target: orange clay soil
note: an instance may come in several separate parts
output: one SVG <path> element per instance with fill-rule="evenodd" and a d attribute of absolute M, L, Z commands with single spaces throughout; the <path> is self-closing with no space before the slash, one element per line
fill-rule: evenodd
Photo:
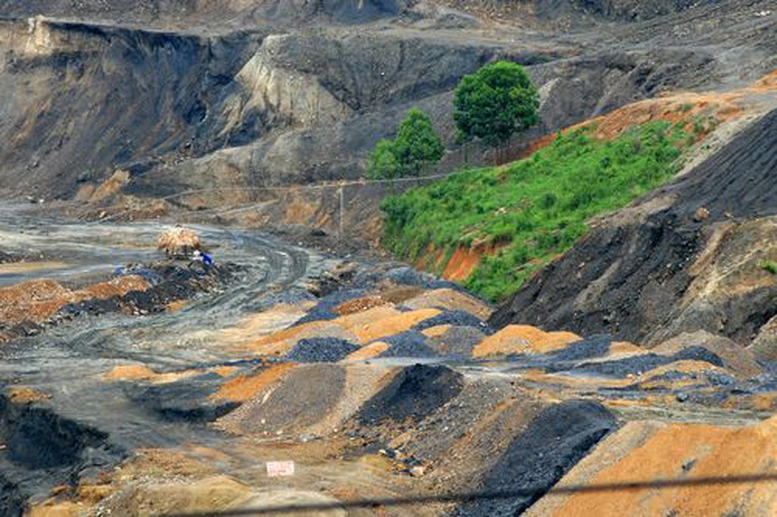
<path fill-rule="evenodd" d="M 525 353 L 545 353 L 562 348 L 571 343 L 582 340 L 579 336 L 570 332 L 545 332 L 535 327 L 524 325 L 510 325 L 485 339 L 473 349 L 473 357 L 477 358 L 498 355 Z"/>
<path fill-rule="evenodd" d="M 48 393 L 44 393 L 35 389 L 27 387 L 14 387 L 8 390 L 7 395 L 13 403 L 20 404 L 25 404 L 48 399 L 52 396 Z"/>
<path fill-rule="evenodd" d="M 360 343 L 365 344 L 378 339 L 400 333 L 409 330 L 415 325 L 425 320 L 435 316 L 442 312 L 436 309 L 420 309 L 403 313 L 396 310 L 397 314 L 380 318 L 369 318 L 368 320 L 360 319 L 360 324 L 351 324 L 348 327 L 356 336 Z M 365 315 L 377 309 L 373 309 L 359 315 Z"/>
<path fill-rule="evenodd" d="M 422 331 L 425 336 L 431 338 L 438 337 L 443 335 L 452 328 L 452 325 L 444 324 L 446 325 L 440 325 L 428 328 Z"/>
<path fill-rule="evenodd" d="M 119 365 L 102 375 L 102 380 L 108 382 L 131 381 L 145 381 L 157 384 L 165 384 L 175 382 L 179 380 L 203 374 L 206 371 L 197 369 L 163 373 L 157 373 L 143 365 Z"/>
<path fill-rule="evenodd" d="M 447 264 L 442 274 L 443 278 L 452 281 L 463 281 L 468 278 L 479 264 L 483 254 L 489 254 L 487 250 L 481 251 L 475 248 L 458 248 L 453 254 Z"/>
<path fill-rule="evenodd" d="M 360 349 L 353 352 L 346 357 L 345 361 L 358 361 L 371 359 L 378 356 L 390 348 L 388 343 L 378 341 L 365 346 Z"/>
<path fill-rule="evenodd" d="M 736 428 L 707 425 L 681 424 L 668 424 L 655 431 L 644 443 L 627 452 L 625 456 L 588 480 L 591 485 L 626 482 L 636 480 L 645 481 L 683 478 L 687 479 L 773 473 L 777 458 L 777 416 L 753 426 Z M 777 491 L 772 483 L 744 484 L 725 484 L 680 487 L 665 489 L 643 489 L 582 493 L 571 496 L 550 515 L 561 517 L 644 515 L 720 516 L 725 515 L 777 515 Z M 610 447 L 618 447 L 618 434 L 609 441 Z M 597 457 L 596 452 L 589 460 L 594 462 Z M 600 456 L 608 453 L 603 449 Z"/>
<path fill-rule="evenodd" d="M 8 325 L 15 325 L 25 321 L 42 322 L 49 318 L 66 305 L 93 298 L 104 299 L 125 294 L 132 291 L 146 291 L 149 286 L 144 278 L 137 276 L 124 276 L 110 281 L 89 286 L 79 291 L 73 291 L 52 280 L 34 280 L 0 289 L 0 320 Z"/>
<path fill-rule="evenodd" d="M 259 392 L 268 386 L 276 382 L 296 365 L 289 363 L 284 363 L 271 366 L 255 375 L 240 376 L 227 382 L 215 393 L 210 396 L 211 399 L 244 402 L 252 398 Z"/>

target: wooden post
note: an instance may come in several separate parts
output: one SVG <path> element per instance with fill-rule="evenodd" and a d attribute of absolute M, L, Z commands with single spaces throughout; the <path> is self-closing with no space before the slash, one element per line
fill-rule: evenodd
<path fill-rule="evenodd" d="M 344 212 L 345 208 L 344 203 L 344 182 L 341 182 L 339 189 L 339 218 L 338 239 L 343 241 L 344 235 Z"/>

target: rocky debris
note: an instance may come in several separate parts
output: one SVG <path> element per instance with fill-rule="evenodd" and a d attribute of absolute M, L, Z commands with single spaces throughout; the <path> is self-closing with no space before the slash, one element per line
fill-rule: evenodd
<path fill-rule="evenodd" d="M 323 337 L 321 338 L 315 338 L 301 339 L 285 357 L 291 361 L 307 363 L 318 362 L 337 362 L 343 359 L 353 352 L 359 349 L 360 347 L 348 341 L 340 339 Z"/>
<path fill-rule="evenodd" d="M 464 291 L 462 287 L 455 283 L 439 279 L 432 274 L 420 272 L 409 267 L 400 267 L 391 270 L 386 273 L 386 278 L 396 284 L 421 287 L 426 290 L 447 289 L 451 289 L 457 291 Z"/>
<path fill-rule="evenodd" d="M 463 388 L 463 375 L 445 366 L 433 366 L 417 364 L 401 370 L 388 385 L 365 404 L 355 417 L 361 425 L 370 426 L 390 422 L 401 424 L 407 421 L 418 421 L 456 397 Z"/>
<path fill-rule="evenodd" d="M 170 303 L 185 299 L 191 299 L 199 293 L 214 290 L 234 278 L 240 268 L 232 264 L 223 264 L 205 269 L 201 268 L 188 268 L 169 263 L 159 263 L 148 267 L 132 266 L 124 269 L 115 277 L 108 281 L 89 285 L 77 290 L 72 290 L 53 280 L 33 280 L 9 287 L 0 289 L 0 342 L 8 341 L 20 336 L 35 335 L 50 327 L 81 316 L 120 312 L 133 315 L 144 315 L 164 311 Z"/>
<path fill-rule="evenodd" d="M 121 296 L 133 291 L 145 291 L 150 287 L 144 279 L 138 276 L 123 276 L 106 282 L 91 285 L 77 291 L 71 290 L 54 280 L 33 280 L 9 287 L 0 289 L 0 322 L 6 326 L 11 326 L 25 322 L 41 323 L 45 322 L 57 312 L 67 305 L 89 299 L 107 299 L 112 297 Z"/>
<path fill-rule="evenodd" d="M 544 359 L 553 362 L 565 363 L 604 356 L 608 353 L 612 344 L 612 338 L 609 336 L 595 336 L 590 338 L 574 342 L 563 348 L 549 352 L 544 355 Z"/>
<path fill-rule="evenodd" d="M 759 334 L 748 349 L 759 360 L 764 361 L 777 362 L 777 316 L 773 316 L 759 331 Z"/>
<path fill-rule="evenodd" d="M 357 264 L 350 262 L 343 262 L 332 269 L 324 272 L 316 278 L 310 280 L 307 285 L 307 290 L 317 297 L 323 298 L 337 291 L 341 291 L 345 286 L 350 284 L 355 278 L 357 271 Z"/>
<path fill-rule="evenodd" d="M 316 321 L 322 321 L 333 320 L 341 316 L 335 310 L 344 303 L 363 297 L 367 292 L 363 289 L 338 289 L 333 287 L 331 291 L 320 299 L 315 307 L 295 324 L 298 325 Z"/>
<path fill-rule="evenodd" d="M 14 254 L 4 252 L 0 250 L 0 264 L 4 264 L 9 263 L 16 262 L 21 259 L 20 258 Z"/>
<path fill-rule="evenodd" d="M 436 308 L 442 310 L 463 310 L 484 321 L 487 320 L 493 311 L 492 307 L 487 303 L 467 293 L 461 291 L 448 288 L 443 288 L 434 290 L 421 292 L 419 295 L 401 303 L 400 307 L 405 307 L 412 310 L 427 307 Z"/>
<path fill-rule="evenodd" d="M 212 422 L 240 406 L 238 402 L 211 397 L 223 383 L 223 378 L 214 374 L 205 374 L 197 377 L 164 384 L 128 383 L 123 388 L 125 396 L 139 406 L 169 421 L 180 421 L 194 423 L 203 423 Z"/>
<path fill-rule="evenodd" d="M 97 479 L 100 473 L 110 469 L 127 456 L 126 451 L 111 442 L 108 435 L 97 429 L 62 416 L 47 405 L 33 401 L 18 403 L 0 394 L 0 443 L 4 444 L 0 452 L 0 463 L 3 467 L 0 477 L 0 508 L 4 515 L 14 516 L 21 515 L 21 509 L 26 507 L 25 500 L 34 495 L 40 496 L 42 487 L 50 487 L 58 483 L 69 483 L 73 479 Z"/>
<path fill-rule="evenodd" d="M 423 333 L 427 336 L 426 344 L 432 348 L 440 355 L 452 358 L 469 359 L 473 357 L 473 351 L 487 336 L 476 328 L 469 326 L 446 326 L 440 327 L 432 327 Z M 430 336 L 427 332 L 435 329 L 444 329 L 440 332 Z"/>

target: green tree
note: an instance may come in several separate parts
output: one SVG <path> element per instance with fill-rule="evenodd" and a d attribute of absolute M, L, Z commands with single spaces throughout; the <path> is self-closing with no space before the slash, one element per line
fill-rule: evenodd
<path fill-rule="evenodd" d="M 454 98 L 454 120 L 463 140 L 478 138 L 495 148 L 503 146 L 515 132 L 522 131 L 538 123 L 539 94 L 522 66 L 511 62 L 499 61 L 484 66 L 474 74 L 466 75 L 456 88 Z"/>
<path fill-rule="evenodd" d="M 438 162 L 444 154 L 445 149 L 442 141 L 435 131 L 429 116 L 419 109 L 413 108 L 408 111 L 406 116 L 400 125 L 396 139 L 392 140 L 380 139 L 371 155 L 366 176 L 375 179 L 388 179 L 407 176 L 419 176 L 425 172 L 430 164 Z"/>

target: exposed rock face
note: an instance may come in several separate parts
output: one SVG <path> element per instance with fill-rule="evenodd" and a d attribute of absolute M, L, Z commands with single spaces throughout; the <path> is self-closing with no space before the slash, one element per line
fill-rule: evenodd
<path fill-rule="evenodd" d="M 639 342 L 656 343 L 680 333 L 704 330 L 725 335 L 743 344 L 748 344 L 777 312 L 777 278 L 762 267 L 763 261 L 775 256 L 777 200 L 777 111 L 772 111 L 743 132 L 704 163 L 653 195 L 602 222 L 586 239 L 536 277 L 491 319 L 493 324 L 503 326 L 511 322 L 532 323 L 553 329 L 564 328 L 583 334 L 609 332 L 621 338 Z M 704 221 L 696 221 L 696 212 L 703 207 L 710 212 Z"/>
<path fill-rule="evenodd" d="M 697 8 L 686 12 L 689 2 L 675 0 L 649 3 L 628 1 L 438 2 L 403 0 L 320 0 L 315 2 L 278 0 L 86 2 L 0 0 L 0 120 L 0 159 L 4 165 L 0 190 L 70 198 L 83 187 L 94 188 L 120 169 L 130 174 L 123 191 L 141 198 L 171 196 L 186 190 L 231 190 L 242 194 L 203 194 L 191 206 L 278 199 L 255 196 L 244 188 L 362 177 L 366 157 L 378 139 L 392 136 L 407 108 L 416 105 L 430 113 L 437 128 L 455 151 L 450 92 L 461 77 L 493 59 L 510 59 L 526 65 L 542 92 L 541 125 L 522 136 L 517 145 L 638 99 L 681 88 L 709 88 L 761 76 L 777 46 L 770 19 L 755 17 L 744 0 L 694 3 Z M 608 19 L 608 31 L 586 28 L 562 38 L 556 29 L 569 20 L 598 24 Z M 494 8 L 510 15 L 504 27 L 456 9 L 462 7 L 481 17 Z M 453 151 L 441 167 L 447 171 L 464 160 Z M 468 161 L 482 161 L 482 150 L 470 149 Z M 268 218 L 282 221 L 286 214 L 272 213 Z M 325 224 L 317 217 L 304 223 Z M 701 30 L 714 20 L 714 30 Z M 622 23 L 650 18 L 649 22 Z"/>

